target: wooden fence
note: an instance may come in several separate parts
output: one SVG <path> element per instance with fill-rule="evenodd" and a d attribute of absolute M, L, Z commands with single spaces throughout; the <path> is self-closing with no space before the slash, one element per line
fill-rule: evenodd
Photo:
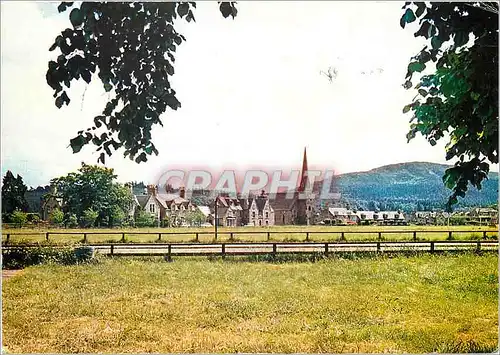
<path fill-rule="evenodd" d="M 498 241 L 481 241 L 428 241 L 406 242 L 386 241 L 368 242 L 327 242 L 323 243 L 315 242 L 298 242 L 294 243 L 286 242 L 240 243 L 135 243 L 126 244 L 120 243 L 98 244 L 90 245 L 97 253 L 113 256 L 164 256 L 168 261 L 174 256 L 216 256 L 261 255 L 265 254 L 275 256 L 279 254 L 339 254 L 348 252 L 353 253 L 390 253 L 423 252 L 435 253 L 469 251 L 481 252 L 492 251 L 498 252 Z M 18 246 L 3 246 L 3 250 L 19 248 Z M 20 246 L 24 248 L 36 247 L 32 246 Z M 55 248 L 64 248 L 62 245 Z"/>
<path fill-rule="evenodd" d="M 498 239 L 498 230 L 484 230 L 480 231 L 476 230 L 401 230 L 373 231 L 358 230 L 350 231 L 249 231 L 225 231 L 216 233 L 212 231 L 182 232 L 184 231 L 174 232 L 115 232 L 107 231 L 99 232 L 97 231 L 87 232 L 64 230 L 66 231 L 42 232 L 19 232 L 13 233 L 6 231 L 1 232 L 6 238 L 3 244 L 7 244 L 11 242 L 11 237 L 16 236 L 23 236 L 36 235 L 44 237 L 47 242 L 56 239 L 58 235 L 72 235 L 81 236 L 83 242 L 88 243 L 88 237 L 94 235 L 121 235 L 121 242 L 126 242 L 126 235 L 142 235 L 157 236 L 157 242 L 168 242 L 168 236 L 192 236 L 194 241 L 199 242 L 200 235 L 210 235 L 214 236 L 214 242 L 218 242 L 218 236 L 223 235 L 229 235 L 229 241 L 235 241 L 238 235 L 264 235 L 267 241 L 271 241 L 273 235 L 302 235 L 305 242 L 309 242 L 311 235 L 334 235 L 338 237 L 339 241 L 347 241 L 346 236 L 351 235 L 370 234 L 377 235 L 377 240 L 382 242 L 384 235 L 397 234 L 411 235 L 414 242 L 419 241 L 418 234 L 443 234 L 447 235 L 448 240 L 452 240 L 455 234 L 464 234 L 468 233 L 475 234 L 482 234 L 482 239 L 487 239 L 489 234 L 494 234 Z"/>

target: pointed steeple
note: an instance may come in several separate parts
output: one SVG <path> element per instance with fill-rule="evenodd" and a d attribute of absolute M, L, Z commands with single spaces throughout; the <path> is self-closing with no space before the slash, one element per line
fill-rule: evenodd
<path fill-rule="evenodd" d="M 302 165 L 301 178 L 299 188 L 299 192 L 304 192 L 305 190 L 306 185 L 307 181 L 307 173 L 308 169 L 307 160 L 307 156 L 306 147 L 304 147 L 303 161 Z"/>

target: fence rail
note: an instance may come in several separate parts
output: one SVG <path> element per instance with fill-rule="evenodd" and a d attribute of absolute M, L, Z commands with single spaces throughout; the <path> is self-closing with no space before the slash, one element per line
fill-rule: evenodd
<path fill-rule="evenodd" d="M 102 231 L 91 231 L 87 232 L 64 230 L 66 231 L 36 232 L 16 232 L 2 231 L 2 235 L 6 236 L 5 241 L 2 241 L 3 244 L 8 244 L 13 236 L 30 236 L 34 235 L 43 236 L 46 241 L 51 241 L 50 236 L 67 235 L 74 235 L 82 237 L 83 242 L 88 243 L 88 236 L 97 235 L 120 235 L 123 242 L 126 240 L 126 236 L 148 235 L 153 236 L 158 236 L 157 241 L 163 241 L 163 237 L 173 236 L 178 235 L 185 236 L 192 235 L 197 243 L 201 235 L 213 235 L 216 243 L 220 235 L 229 235 L 231 241 L 234 241 L 238 235 L 265 235 L 267 241 L 272 241 L 272 236 L 281 235 L 300 235 L 304 236 L 304 240 L 308 243 L 311 239 L 311 235 L 323 235 L 328 234 L 338 236 L 340 241 L 346 241 L 346 235 L 372 234 L 377 236 L 378 241 L 382 241 L 384 235 L 397 234 L 402 234 L 411 235 L 413 241 L 419 241 L 418 234 L 446 234 L 450 240 L 454 235 L 467 233 L 476 234 L 482 234 L 482 238 L 486 239 L 489 234 L 495 233 L 498 238 L 498 230 L 399 230 L 371 231 L 362 230 L 328 231 L 329 230 L 315 231 L 311 230 L 307 231 L 228 231 L 220 231 L 216 233 L 213 231 L 204 231 L 190 232 L 186 231 L 170 232 L 150 232 L 130 231 L 124 232 Z"/>
<path fill-rule="evenodd" d="M 275 256 L 279 254 L 311 254 L 318 253 L 327 255 L 351 252 L 393 253 L 412 252 L 424 252 L 435 253 L 455 251 L 472 251 L 479 252 L 494 251 L 498 252 L 498 241 L 435 241 L 403 242 L 389 241 L 383 242 L 370 242 L 316 242 L 300 243 L 280 242 L 244 243 L 170 243 L 162 244 L 154 243 L 126 244 L 120 243 L 98 244 L 89 244 L 98 253 L 113 256 L 163 256 L 169 260 L 174 256 L 215 256 L 262 255 L 266 254 Z M 3 250 L 19 248 L 15 246 L 5 246 Z M 35 246 L 22 246 L 22 248 L 29 248 Z"/>

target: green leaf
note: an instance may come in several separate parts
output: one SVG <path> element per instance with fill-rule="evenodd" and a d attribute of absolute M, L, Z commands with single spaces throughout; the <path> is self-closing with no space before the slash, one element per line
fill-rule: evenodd
<path fill-rule="evenodd" d="M 404 14 L 401 19 L 400 23 L 403 28 L 404 28 L 406 24 L 414 22 L 416 19 L 414 12 L 410 9 L 406 9 L 405 13 Z"/>
<path fill-rule="evenodd" d="M 112 85 L 108 83 L 104 83 L 104 88 L 106 92 L 108 92 L 112 89 Z"/>
<path fill-rule="evenodd" d="M 419 89 L 418 92 L 420 95 L 425 97 L 428 94 L 426 90 L 422 89 Z"/>
<path fill-rule="evenodd" d="M 183 3 L 179 3 L 179 4 L 177 7 L 177 12 L 181 18 L 187 15 L 189 10 L 189 4 L 184 2 Z"/>
<path fill-rule="evenodd" d="M 83 23 L 84 15 L 80 10 L 81 9 L 74 8 L 70 13 L 70 21 L 74 27 L 78 27 L 79 26 Z"/>
<path fill-rule="evenodd" d="M 60 109 L 62 106 L 63 102 L 62 95 L 58 97 L 57 97 L 55 101 L 55 103 L 56 107 Z"/>
<path fill-rule="evenodd" d="M 417 8 L 416 13 L 415 13 L 417 17 L 420 17 L 423 13 L 425 11 L 426 7 L 424 2 L 416 2 Z"/>
<path fill-rule="evenodd" d="M 427 66 L 423 63 L 417 62 L 413 62 L 408 65 L 408 71 L 411 73 L 418 72 L 422 72 L 426 67 Z"/>
<path fill-rule="evenodd" d="M 446 187 L 450 189 L 453 189 L 460 176 L 460 172 L 455 168 L 450 168 L 445 171 L 445 173 L 443 177 L 443 181 Z"/>
<path fill-rule="evenodd" d="M 136 163 L 146 162 L 147 160 L 146 154 L 145 153 L 141 153 L 140 155 L 136 157 L 135 162 L 136 160 Z"/>
<path fill-rule="evenodd" d="M 468 33 L 461 32 L 457 32 L 454 37 L 454 43 L 457 48 L 462 46 L 466 44 L 468 42 L 469 38 L 469 37 Z"/>
<path fill-rule="evenodd" d="M 237 10 L 234 5 L 234 3 L 228 2 L 221 2 L 220 6 L 220 10 L 225 19 L 226 18 L 230 16 L 231 16 L 234 18 L 237 14 Z"/>
<path fill-rule="evenodd" d="M 403 111 L 403 113 L 406 113 L 410 111 L 413 106 L 412 104 L 407 104 L 409 105 L 404 106 Z"/>
<path fill-rule="evenodd" d="M 84 144 L 85 146 L 86 141 L 84 137 L 81 135 L 78 136 L 70 140 L 70 145 L 73 151 L 73 153 L 78 153 L 82 148 Z"/>
<path fill-rule="evenodd" d="M 439 49 L 441 46 L 443 42 L 438 36 L 433 36 L 431 40 L 431 45 L 433 49 Z"/>

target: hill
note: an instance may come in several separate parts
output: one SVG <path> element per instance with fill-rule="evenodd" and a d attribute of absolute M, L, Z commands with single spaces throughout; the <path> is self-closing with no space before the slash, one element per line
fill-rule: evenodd
<path fill-rule="evenodd" d="M 425 162 L 411 162 L 406 163 L 387 165 L 364 172 L 347 173 L 338 176 L 336 183 L 343 199 L 350 205 L 359 209 L 372 210 L 377 208 L 385 210 L 394 210 L 401 209 L 405 211 L 419 210 L 442 209 L 451 191 L 443 185 L 442 177 L 446 169 L 451 166 Z M 483 206 L 498 203 L 498 173 L 490 172 L 488 180 L 484 182 L 482 190 L 478 191 L 474 188 L 470 188 L 465 198 L 460 200 L 458 207 Z"/>

